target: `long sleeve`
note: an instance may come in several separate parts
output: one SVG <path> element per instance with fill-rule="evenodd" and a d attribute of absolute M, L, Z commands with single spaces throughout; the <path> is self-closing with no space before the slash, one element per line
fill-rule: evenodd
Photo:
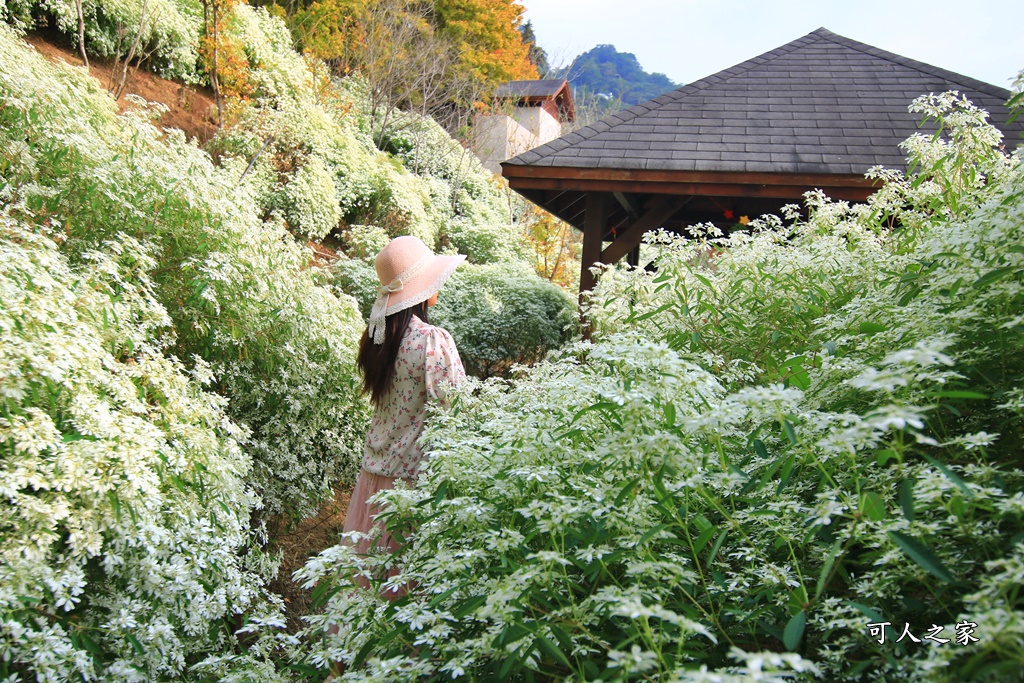
<path fill-rule="evenodd" d="M 465 372 L 453 339 L 447 331 L 436 327 L 431 329 L 425 340 L 425 371 L 427 392 L 431 399 L 446 402 L 449 386 L 456 386 L 465 379 Z"/>

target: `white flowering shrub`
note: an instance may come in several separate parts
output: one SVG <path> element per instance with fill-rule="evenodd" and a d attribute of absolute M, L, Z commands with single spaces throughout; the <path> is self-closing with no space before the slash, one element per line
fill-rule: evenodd
<path fill-rule="evenodd" d="M 676 681 L 789 680 L 1013 680 L 1024 667 L 1024 518 L 1024 474 L 1019 455 L 1024 432 L 1024 174 L 1020 157 L 1005 157 L 980 113 L 952 96 L 935 96 L 914 103 L 946 132 L 935 140 L 913 138 L 906 146 L 918 170 L 908 178 L 879 170 L 891 183 L 862 208 L 809 195 L 810 218 L 788 225 L 771 218 L 733 236 L 652 237 L 656 271 L 607 269 L 589 303 L 595 338 L 533 368 L 517 381 L 472 384 L 460 390 L 451 410 L 435 417 L 425 438 L 430 458 L 416 488 L 382 493 L 387 527 L 406 538 L 398 553 L 355 557 L 344 543 L 311 560 L 298 576 L 326 596 L 324 613 L 312 616 L 306 637 L 310 665 L 343 660 L 347 681 L 430 679 Z M 373 591 L 356 589 L 353 571 L 370 579 Z M 391 603 L 379 595 L 398 588 L 408 592 Z"/>
<path fill-rule="evenodd" d="M 363 260 L 357 259 L 341 258 L 331 263 L 330 270 L 333 285 L 340 294 L 348 295 L 354 297 L 364 320 L 368 320 L 372 306 L 378 295 L 380 284 L 374 267 Z"/>
<path fill-rule="evenodd" d="M 549 351 L 559 348 L 570 340 L 576 332 L 576 305 L 566 292 L 557 286 L 540 278 L 527 266 L 520 264 L 498 264 L 479 266 L 466 264 L 459 268 L 439 294 L 437 305 L 430 310 L 431 322 L 447 330 L 452 334 L 467 372 L 482 378 L 507 374 L 515 364 L 530 364 L 541 360 Z"/>
<path fill-rule="evenodd" d="M 162 133 L 149 124 L 144 110 L 117 117 L 113 102 L 97 83 L 78 70 L 53 65 L 17 42 L 5 28 L 0 34 L 0 143 L 3 154 L 3 197 L 24 204 L 42 218 L 62 221 L 64 241 L 62 249 L 74 265 L 120 233 L 145 243 L 156 263 L 150 272 L 154 295 L 170 314 L 175 334 L 168 350 L 190 366 L 197 357 L 208 364 L 214 377 L 210 388 L 229 399 L 225 412 L 252 432 L 245 449 L 254 462 L 250 477 L 268 512 L 311 513 L 336 479 L 352 476 L 357 469 L 370 409 L 360 395 L 354 364 L 355 347 L 364 324 L 352 298 L 335 296 L 322 284 L 326 274 L 309 267 L 311 252 L 294 241 L 277 220 L 263 221 L 256 197 L 263 182 L 259 173 L 244 175 L 246 159 L 224 158 L 220 167 L 179 133 Z"/>
<path fill-rule="evenodd" d="M 243 2 L 232 7 L 227 29 L 230 36 L 240 41 L 250 68 L 248 76 L 253 88 L 255 97 L 265 100 L 274 101 L 308 97 L 315 91 L 315 80 L 309 59 L 294 49 L 294 41 L 282 18 L 270 15 L 264 7 L 254 8 Z"/>
<path fill-rule="evenodd" d="M 83 0 L 82 7 L 85 24 L 85 41 L 88 52 L 105 57 L 124 56 L 138 37 L 141 52 L 151 55 L 148 68 L 161 76 L 182 79 L 193 84 L 203 78 L 199 70 L 198 43 L 202 25 L 202 4 L 195 0 Z M 9 0 L 6 4 L 6 20 L 23 28 L 33 27 L 33 15 L 44 14 L 54 18 L 57 29 L 77 42 L 78 18 L 75 0 Z"/>
<path fill-rule="evenodd" d="M 384 150 L 393 154 L 411 171 L 426 178 L 430 183 L 433 203 L 446 209 L 446 214 L 440 228 L 440 243 L 466 255 L 475 263 L 524 262 L 528 260 L 520 229 L 514 222 L 521 212 L 521 198 L 511 198 L 504 180 L 485 169 L 473 153 L 453 138 L 432 119 L 405 112 L 400 112 L 391 118 L 387 129 L 376 133 Z"/>
<path fill-rule="evenodd" d="M 283 188 L 286 216 L 292 230 L 313 240 L 321 240 L 337 228 L 340 218 L 341 212 L 336 196 L 334 183 L 332 177 L 319 157 L 313 156 L 295 172 L 290 181 Z"/>
<path fill-rule="evenodd" d="M 349 257 L 359 259 L 371 265 L 380 251 L 389 243 L 391 239 L 386 230 L 378 226 L 368 225 L 348 225 L 340 236 L 346 253 Z"/>
<path fill-rule="evenodd" d="M 76 268 L 60 252 L 61 226 L 50 218 L 48 230 L 35 227 L 38 217 L 5 203 L 0 209 L 0 591 L 0 676 L 6 681 L 117 680 L 121 681 L 180 680 L 215 656 L 225 674 L 279 681 L 267 656 L 276 649 L 266 637 L 247 641 L 234 633 L 247 624 L 283 625 L 279 601 L 266 593 L 261 576 L 248 566 L 258 563 L 248 520 L 259 500 L 247 482 L 252 461 L 242 447 L 248 434 L 225 413 L 226 399 L 203 388 L 213 378 L 206 363 L 196 362 L 190 376 L 180 362 L 163 354 L 171 320 L 145 273 L 157 266 L 149 249 L 125 234 L 84 255 Z"/>
<path fill-rule="evenodd" d="M 467 220 L 461 219 L 450 222 L 442 232 L 441 240 L 444 245 L 461 254 L 465 254 L 471 263 L 480 264 L 509 263 L 527 263 L 528 254 L 520 228 L 508 222 L 501 224 L 475 224 Z"/>

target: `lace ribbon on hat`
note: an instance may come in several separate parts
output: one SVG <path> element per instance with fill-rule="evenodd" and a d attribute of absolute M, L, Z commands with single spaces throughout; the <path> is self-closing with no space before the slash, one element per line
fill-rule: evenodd
<path fill-rule="evenodd" d="M 368 332 L 374 344 L 380 345 L 384 342 L 386 327 L 385 320 L 390 294 L 396 292 L 402 291 L 406 283 L 412 279 L 435 258 L 433 253 L 428 252 L 389 283 L 380 287 L 378 291 L 378 296 L 371 309 L 368 326 Z"/>

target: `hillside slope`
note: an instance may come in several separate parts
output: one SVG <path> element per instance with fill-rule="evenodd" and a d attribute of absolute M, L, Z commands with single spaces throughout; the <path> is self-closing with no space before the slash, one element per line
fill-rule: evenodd
<path fill-rule="evenodd" d="M 207 143 L 217 131 L 215 99 L 207 89 L 166 79 L 140 69 L 130 77 L 125 95 L 136 95 L 150 102 L 157 102 L 167 107 L 167 111 L 155 123 L 163 127 L 181 129 L 189 139 L 195 138 L 201 145 Z M 24 35 L 23 39 L 51 61 L 62 61 L 73 66 L 84 66 L 77 51 L 70 46 L 63 35 L 51 31 L 37 31 Z M 113 81 L 114 64 L 110 61 L 93 55 L 90 59 L 89 73 L 106 87 Z M 120 109 L 124 110 L 125 98 L 124 94 L 119 101 Z"/>

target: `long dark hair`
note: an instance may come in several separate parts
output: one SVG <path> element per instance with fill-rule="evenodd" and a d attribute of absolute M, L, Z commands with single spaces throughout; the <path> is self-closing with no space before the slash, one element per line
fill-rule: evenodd
<path fill-rule="evenodd" d="M 414 315 L 424 322 L 428 322 L 426 301 L 387 316 L 385 320 L 386 332 L 384 342 L 379 345 L 374 344 L 366 329 L 361 338 L 357 358 L 357 364 L 363 375 L 363 394 L 369 394 L 371 403 L 375 407 L 380 405 L 392 382 L 397 354 L 405 331 L 411 319 Z"/>

